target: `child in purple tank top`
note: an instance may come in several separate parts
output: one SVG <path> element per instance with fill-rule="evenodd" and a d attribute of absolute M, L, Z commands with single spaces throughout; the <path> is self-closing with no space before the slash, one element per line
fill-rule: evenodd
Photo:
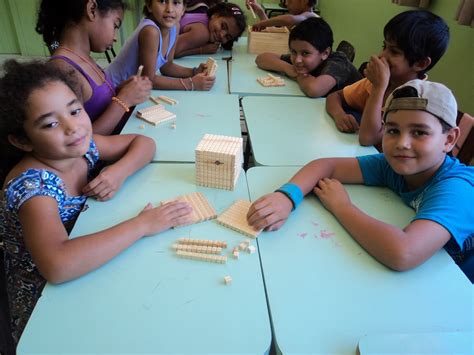
<path fill-rule="evenodd" d="M 246 19 L 241 8 L 237 5 L 232 3 L 218 3 L 208 9 L 206 13 L 199 11 L 204 7 L 200 7 L 194 11 L 185 13 L 180 22 L 180 34 L 178 38 L 175 55 L 177 57 L 199 54 L 211 54 L 215 53 L 221 44 L 224 49 L 231 49 L 233 44 L 242 34 L 246 27 Z"/>
<path fill-rule="evenodd" d="M 148 98 L 151 88 L 151 83 L 147 77 L 133 77 L 124 82 L 114 85 L 104 72 L 95 62 L 91 56 L 91 52 L 101 53 L 112 47 L 116 39 L 116 30 L 121 26 L 125 4 L 124 0 L 73 0 L 69 1 L 55 0 L 41 0 L 36 29 L 43 37 L 44 41 L 52 53 L 51 62 L 59 68 L 75 73 L 81 89 L 81 95 L 84 102 L 84 106 L 92 121 L 94 132 L 105 134 L 111 134 L 125 115 L 129 112 L 131 107 L 144 101 Z"/>

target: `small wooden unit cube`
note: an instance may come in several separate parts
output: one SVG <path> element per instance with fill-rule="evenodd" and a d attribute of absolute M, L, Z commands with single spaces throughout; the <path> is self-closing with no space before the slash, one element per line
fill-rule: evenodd
<path fill-rule="evenodd" d="M 248 31 L 248 52 L 254 54 L 259 54 L 265 52 L 269 52 L 277 54 L 285 54 L 289 52 L 288 39 L 289 41 L 289 30 L 285 27 L 268 27 L 261 31 L 253 31 L 251 26 L 249 26 Z"/>
<path fill-rule="evenodd" d="M 196 172 L 196 184 L 201 186 L 231 190 L 233 190 L 239 176 L 243 160 L 243 141 L 241 137 L 234 137 L 218 135 L 206 134 L 198 144 L 195 150 Z"/>

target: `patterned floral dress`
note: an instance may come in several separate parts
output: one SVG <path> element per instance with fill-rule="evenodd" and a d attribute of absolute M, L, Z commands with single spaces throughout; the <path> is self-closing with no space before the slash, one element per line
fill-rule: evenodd
<path fill-rule="evenodd" d="M 82 209 L 86 200 L 86 196 L 69 196 L 62 179 L 52 172 L 44 169 L 29 169 L 17 177 L 9 181 L 4 191 L 4 195 L 0 202 L 0 231 L 4 246 L 4 257 L 7 291 L 9 302 L 12 335 L 16 344 L 32 312 L 46 282 L 34 263 L 30 254 L 26 248 L 18 215 L 20 209 L 23 203 L 36 196 L 48 196 L 54 198 L 58 205 L 58 212 L 63 223 L 69 232 Z M 100 158 L 95 144 L 92 139 L 89 149 L 84 157 L 88 164 L 88 174 L 90 179 L 92 169 Z"/>

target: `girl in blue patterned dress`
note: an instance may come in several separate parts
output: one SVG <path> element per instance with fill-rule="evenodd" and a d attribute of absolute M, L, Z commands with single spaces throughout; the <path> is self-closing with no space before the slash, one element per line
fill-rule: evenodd
<path fill-rule="evenodd" d="M 170 203 L 154 209 L 150 203 L 135 217 L 108 229 L 70 240 L 67 233 L 83 207 L 87 196 L 103 201 L 112 198 L 125 179 L 148 163 L 154 155 L 155 147 L 153 140 L 139 135 L 103 136 L 92 134 L 91 122 L 79 98 L 75 83 L 71 82 L 71 73 L 63 73 L 49 64 L 37 62 L 22 63 L 10 61 L 5 64 L 5 74 L 0 80 L 0 161 L 2 165 L 0 172 L 0 180 L 3 184 L 3 195 L 0 201 L 0 231 L 4 245 L 6 284 L 9 301 L 12 336 L 17 342 L 40 295 L 45 282 L 60 283 L 76 278 L 97 268 L 144 236 L 155 234 L 188 220 L 191 207 L 184 203 Z M 99 159 L 114 161 L 94 177 L 90 174 Z"/>

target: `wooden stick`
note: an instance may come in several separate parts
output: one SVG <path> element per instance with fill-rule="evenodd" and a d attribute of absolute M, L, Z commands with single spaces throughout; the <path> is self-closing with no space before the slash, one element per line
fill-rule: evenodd
<path fill-rule="evenodd" d="M 140 77 L 142 74 L 143 69 L 143 65 L 140 65 L 137 72 L 137 76 Z"/>

